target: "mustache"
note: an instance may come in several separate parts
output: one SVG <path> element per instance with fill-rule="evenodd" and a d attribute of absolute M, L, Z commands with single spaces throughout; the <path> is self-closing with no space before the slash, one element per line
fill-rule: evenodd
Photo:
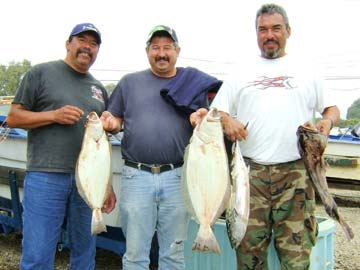
<path fill-rule="evenodd" d="M 89 49 L 81 48 L 82 49 L 78 49 L 76 55 L 77 56 L 82 53 L 85 53 L 88 54 L 92 59 L 93 55 Z"/>
<path fill-rule="evenodd" d="M 277 43 L 275 44 L 279 45 L 279 42 L 273 39 L 269 39 L 265 40 L 263 44 L 265 45 L 270 42 Z"/>
<path fill-rule="evenodd" d="M 163 60 L 169 62 L 169 58 L 168 57 L 164 57 L 158 56 L 160 57 L 156 57 L 155 60 L 157 62 Z"/>

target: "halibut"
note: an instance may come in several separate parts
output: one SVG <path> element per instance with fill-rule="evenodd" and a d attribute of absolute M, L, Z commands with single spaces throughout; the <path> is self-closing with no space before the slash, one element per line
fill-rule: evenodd
<path fill-rule="evenodd" d="M 230 181 L 227 154 L 225 147 L 220 113 L 215 109 L 211 109 L 199 124 L 194 129 L 190 142 L 185 151 L 183 171 L 182 174 L 182 188 L 184 197 L 189 211 L 196 221 L 200 226 L 196 237 L 192 245 L 192 249 L 204 252 L 212 252 L 220 254 L 220 248 L 211 227 L 217 220 L 224 211 L 228 202 L 230 195 Z"/>
<path fill-rule="evenodd" d="M 91 112 L 88 116 L 80 154 L 77 161 L 76 170 L 76 183 L 78 191 L 81 196 L 92 210 L 91 234 L 98 234 L 106 230 L 106 226 L 104 222 L 101 209 L 108 194 L 112 187 L 111 158 L 111 145 L 109 142 L 108 137 L 96 112 Z"/>

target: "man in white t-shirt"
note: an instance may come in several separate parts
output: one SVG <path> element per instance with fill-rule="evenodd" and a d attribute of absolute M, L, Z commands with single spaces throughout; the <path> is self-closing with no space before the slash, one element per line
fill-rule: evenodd
<path fill-rule="evenodd" d="M 267 260 L 268 246 L 273 235 L 275 239 L 275 245 L 281 264 L 281 269 L 309 269 L 311 248 L 315 245 L 318 231 L 318 227 L 314 214 L 315 205 L 313 188 L 300 156 L 297 144 L 298 139 L 296 133 L 298 126 L 313 119 L 316 111 L 324 116 L 316 125 L 317 129 L 328 135 L 334 123 L 339 122 L 339 109 L 327 100 L 321 80 L 316 77 L 316 73 L 309 62 L 287 55 L 285 51 L 286 43 L 291 34 L 291 30 L 286 12 L 282 7 L 274 4 L 265 4 L 258 11 L 256 17 L 256 28 L 258 45 L 262 55 L 237 67 L 236 72 L 225 80 L 211 105 L 222 112 L 222 121 L 225 134 L 233 141 L 240 140 L 242 153 L 250 167 L 250 216 L 246 234 L 237 251 L 237 269 L 268 269 Z M 207 110 L 201 109 L 191 116 L 191 120 L 194 125 Z"/>

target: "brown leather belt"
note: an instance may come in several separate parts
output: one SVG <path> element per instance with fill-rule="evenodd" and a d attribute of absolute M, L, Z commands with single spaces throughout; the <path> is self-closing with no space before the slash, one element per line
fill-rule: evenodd
<path fill-rule="evenodd" d="M 127 160 L 124 160 L 124 164 L 127 166 L 135 168 L 141 170 L 153 173 L 154 174 L 156 174 L 168 171 L 181 167 L 183 164 L 184 163 L 170 164 L 157 164 L 151 165 L 140 163 L 135 162 Z"/>

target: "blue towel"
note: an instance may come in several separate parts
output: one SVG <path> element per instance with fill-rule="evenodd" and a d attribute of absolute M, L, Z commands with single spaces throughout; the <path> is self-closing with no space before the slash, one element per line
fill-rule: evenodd
<path fill-rule="evenodd" d="M 222 82 L 214 77 L 207 74 L 195 68 L 189 67 L 185 68 L 177 68 L 177 74 L 168 84 L 165 88 L 160 90 L 160 93 L 163 98 L 179 109 L 187 114 L 189 114 L 195 111 L 199 108 L 203 107 L 206 100 L 209 92 L 216 93 L 221 86 Z"/>

